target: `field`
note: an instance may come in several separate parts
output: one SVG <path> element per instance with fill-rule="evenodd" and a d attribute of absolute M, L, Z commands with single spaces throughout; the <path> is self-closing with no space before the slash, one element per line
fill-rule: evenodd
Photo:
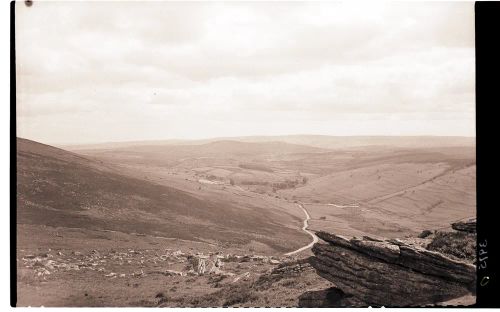
<path fill-rule="evenodd" d="M 311 255 L 309 249 L 290 256 L 284 255 L 310 243 L 311 238 L 302 228 L 305 216 L 299 204 L 310 214 L 309 231 L 323 230 L 350 236 L 396 237 L 415 236 L 425 229 L 447 229 L 451 222 L 475 216 L 475 142 L 468 138 L 351 138 L 292 136 L 265 138 L 254 137 L 199 141 L 137 142 L 88 146 L 66 146 L 62 149 L 19 138 L 17 142 L 18 306 L 296 306 L 299 295 L 307 290 L 328 287 L 328 283 L 299 261 Z M 207 259 L 207 268 L 217 262 L 221 258 L 220 274 L 199 273 L 192 259 Z M 238 298 L 238 291 L 247 294 Z"/>

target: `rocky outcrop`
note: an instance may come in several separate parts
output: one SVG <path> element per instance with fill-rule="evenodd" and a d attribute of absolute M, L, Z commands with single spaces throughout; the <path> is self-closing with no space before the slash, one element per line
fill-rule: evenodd
<path fill-rule="evenodd" d="M 471 220 L 452 223 L 452 225 L 451 225 L 454 230 L 463 232 L 472 233 L 476 233 L 476 220 L 474 219 Z"/>
<path fill-rule="evenodd" d="M 475 266 L 464 261 L 452 259 L 440 253 L 427 250 L 421 247 L 407 244 L 400 240 L 378 240 L 367 237 L 361 238 L 348 238 L 324 232 L 318 232 L 317 236 L 327 243 L 318 243 L 313 246 L 312 250 L 315 256 L 311 258 L 310 262 L 319 275 L 335 284 L 342 293 L 335 291 L 335 296 L 325 292 L 306 295 L 302 299 L 302 303 L 305 307 L 315 301 L 323 306 L 345 306 L 347 299 L 352 305 L 361 306 L 421 306 L 441 302 L 469 294 L 475 290 L 476 270 Z M 336 298 L 335 303 L 331 299 Z"/>

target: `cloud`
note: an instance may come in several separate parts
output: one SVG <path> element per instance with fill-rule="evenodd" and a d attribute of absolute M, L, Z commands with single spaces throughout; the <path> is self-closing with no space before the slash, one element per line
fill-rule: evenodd
<path fill-rule="evenodd" d="M 472 3 L 415 3 L 357 4 L 324 2 L 302 3 L 241 3 L 154 2 L 146 4 L 130 2 L 39 2 L 28 8 L 21 3 L 16 5 L 16 47 L 18 90 L 18 134 L 47 142 L 131 140 L 135 139 L 289 133 L 358 134 L 435 134 L 474 135 L 474 15 Z M 327 126 L 334 119 L 337 126 Z"/>

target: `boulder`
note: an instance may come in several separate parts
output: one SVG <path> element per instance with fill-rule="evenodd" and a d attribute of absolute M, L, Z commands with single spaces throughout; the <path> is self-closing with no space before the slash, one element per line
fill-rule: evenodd
<path fill-rule="evenodd" d="M 189 269 L 194 271 L 199 275 L 204 275 L 207 271 L 207 262 L 211 263 L 210 262 L 205 256 L 189 256 L 188 259 L 189 264 L 188 267 Z"/>
<path fill-rule="evenodd" d="M 241 278 L 243 280 L 247 280 L 250 276 L 250 272 L 246 272 L 242 274 L 241 274 L 234 279 L 233 282 L 234 283 L 238 282 Z"/>
<path fill-rule="evenodd" d="M 209 265 L 210 267 L 208 271 L 209 274 L 221 274 L 222 272 L 221 267 L 222 269 L 223 263 L 219 257 L 217 256 L 213 256 L 211 261 L 209 261 Z"/>
<path fill-rule="evenodd" d="M 267 263 L 269 262 L 269 257 L 265 256 L 258 255 L 254 255 L 250 257 L 252 261 L 257 261 Z"/>
<path fill-rule="evenodd" d="M 351 303 L 355 303 L 361 306 L 421 306 L 427 304 L 433 304 L 459 297 L 475 292 L 476 267 L 468 262 L 452 259 L 440 253 L 427 250 L 423 248 L 407 244 L 400 240 L 375 240 L 363 238 L 350 238 L 319 231 L 316 235 L 326 243 L 316 243 L 312 249 L 314 256 L 310 260 L 311 265 L 315 268 L 318 274 L 336 285 L 349 299 Z M 314 299 L 303 299 L 304 304 L 308 304 Z M 338 301 L 336 306 L 342 306 L 342 302 Z"/>
<path fill-rule="evenodd" d="M 163 273 L 164 275 L 169 276 L 185 276 L 186 274 L 184 272 L 172 270 L 165 270 Z"/>
<path fill-rule="evenodd" d="M 451 224 L 452 228 L 457 231 L 472 233 L 476 233 L 476 221 L 477 220 L 473 219 L 472 220 L 456 222 Z"/>
<path fill-rule="evenodd" d="M 425 238 L 431 235 L 432 235 L 432 231 L 428 230 L 425 230 L 421 232 L 418 236 L 420 238 Z"/>

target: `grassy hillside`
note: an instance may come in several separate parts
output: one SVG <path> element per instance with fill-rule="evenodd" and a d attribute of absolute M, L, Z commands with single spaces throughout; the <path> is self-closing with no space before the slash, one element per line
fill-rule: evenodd
<path fill-rule="evenodd" d="M 19 224 L 30 224 L 57 227 L 71 227 L 120 231 L 126 233 L 138 233 L 200 241 L 221 242 L 240 245 L 256 241 L 269 246 L 276 250 L 286 251 L 300 245 L 308 238 L 299 230 L 300 219 L 283 211 L 273 210 L 269 211 L 253 206 L 242 208 L 222 200 L 198 198 L 181 190 L 120 174 L 116 169 L 107 165 L 57 148 L 17 138 L 17 216 Z"/>
<path fill-rule="evenodd" d="M 476 179 L 475 152 L 473 147 L 446 147 L 444 148 L 427 148 L 407 150 L 376 148 L 351 153 L 349 158 L 345 153 L 336 158 L 333 152 L 329 157 L 322 155 L 314 161 L 293 161 L 288 163 L 288 167 L 304 168 L 317 166 L 314 172 L 320 173 L 320 167 L 324 168 L 319 176 L 309 179 L 308 183 L 297 188 L 280 191 L 281 195 L 306 203 L 312 218 L 311 227 L 316 230 L 336 231 L 346 235 L 361 235 L 365 233 L 384 236 L 398 237 L 410 234 L 414 235 L 425 229 L 434 229 L 448 226 L 452 222 L 462 218 L 473 217 L 476 212 Z"/>

